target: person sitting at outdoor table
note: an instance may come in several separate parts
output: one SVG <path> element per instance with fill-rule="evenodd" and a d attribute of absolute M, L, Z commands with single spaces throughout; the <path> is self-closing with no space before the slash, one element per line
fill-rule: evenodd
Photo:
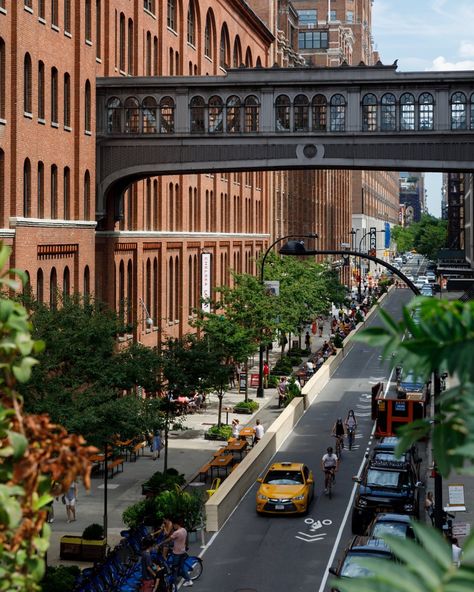
<path fill-rule="evenodd" d="M 314 364 L 311 360 L 307 360 L 306 365 L 306 373 L 308 377 L 313 375 L 315 370 Z"/>
<path fill-rule="evenodd" d="M 324 356 L 323 356 L 322 352 L 320 352 L 316 362 L 316 368 L 318 369 L 324 364 L 325 360 Z"/>
<path fill-rule="evenodd" d="M 256 422 L 254 439 L 253 440 L 253 445 L 257 444 L 260 441 L 264 434 L 264 429 L 260 422 L 260 419 L 257 419 Z"/>
<path fill-rule="evenodd" d="M 235 418 L 235 419 L 232 420 L 232 437 L 239 439 L 241 426 L 239 420 Z"/>

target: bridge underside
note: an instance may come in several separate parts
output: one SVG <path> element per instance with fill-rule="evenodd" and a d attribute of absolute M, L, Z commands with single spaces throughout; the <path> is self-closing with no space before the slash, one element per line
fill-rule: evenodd
<path fill-rule="evenodd" d="M 320 137 L 288 137 L 275 135 L 255 138 L 246 136 L 220 137 L 161 137 L 156 141 L 149 137 L 133 137 L 127 136 L 102 139 L 98 143 L 98 215 L 105 213 L 105 200 L 110 191 L 120 194 L 133 182 L 151 176 L 171 174 L 200 173 L 223 171 L 309 169 L 344 169 L 418 171 L 469 171 L 474 169 L 474 138 L 472 134 L 457 134 L 447 139 L 445 135 L 432 133 L 424 135 L 419 133 L 395 139 L 383 134 L 378 135 L 370 134 L 370 138 L 360 136 Z"/>

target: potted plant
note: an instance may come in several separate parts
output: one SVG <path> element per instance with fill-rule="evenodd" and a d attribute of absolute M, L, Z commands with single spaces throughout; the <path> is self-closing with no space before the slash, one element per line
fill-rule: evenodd
<path fill-rule="evenodd" d="M 236 404 L 233 409 L 235 414 L 236 413 L 251 414 L 259 408 L 259 404 L 255 401 L 250 399 L 246 401 L 242 401 Z"/>
<path fill-rule="evenodd" d="M 170 491 L 165 491 L 159 494 L 154 501 L 155 513 L 159 523 L 167 516 L 173 516 L 179 518 L 183 521 L 183 525 L 189 533 L 195 531 L 202 526 L 203 520 L 203 501 L 201 495 L 196 492 L 189 493 L 178 489 Z"/>
<path fill-rule="evenodd" d="M 82 549 L 81 556 L 82 560 L 96 562 L 101 561 L 105 558 L 106 542 L 102 525 L 94 523 L 84 529 L 82 536 Z"/>
<path fill-rule="evenodd" d="M 80 569 L 77 565 L 67 566 L 60 565 L 58 566 L 47 566 L 43 580 L 41 582 L 41 592 L 56 592 L 59 590 L 70 590 L 74 589 L 75 582 L 80 574 Z"/>
<path fill-rule="evenodd" d="M 158 471 L 153 474 L 147 481 L 142 484 L 142 494 L 149 497 L 155 496 L 165 490 L 174 489 L 175 485 L 182 486 L 185 482 L 184 474 L 179 474 L 177 470 L 173 468 L 169 468 L 165 473 Z"/>
<path fill-rule="evenodd" d="M 210 440 L 214 440 L 227 441 L 232 435 L 232 427 L 228 425 L 221 424 L 221 426 L 214 425 L 209 428 L 205 434 L 205 439 Z"/>

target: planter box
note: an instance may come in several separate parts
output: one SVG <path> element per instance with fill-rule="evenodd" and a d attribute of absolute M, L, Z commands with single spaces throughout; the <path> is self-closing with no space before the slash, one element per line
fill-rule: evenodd
<path fill-rule="evenodd" d="M 106 544 L 106 539 L 96 540 L 88 540 L 81 537 L 69 535 L 63 535 L 60 540 L 60 559 L 79 561 L 100 562 L 105 558 Z"/>
<path fill-rule="evenodd" d="M 82 538 L 77 536 L 69 535 L 63 535 L 60 540 L 60 558 L 63 559 L 77 560 L 81 560 L 82 542 Z"/>
<path fill-rule="evenodd" d="M 204 437 L 205 437 L 206 440 L 210 440 L 215 441 L 213 440 L 222 441 L 227 441 L 227 439 L 226 437 L 215 434 L 211 434 L 205 433 Z"/>
<path fill-rule="evenodd" d="M 85 561 L 98 562 L 102 561 L 105 557 L 106 545 L 106 539 L 96 540 L 92 540 L 82 539 L 82 552 L 81 559 Z"/>
<path fill-rule="evenodd" d="M 256 410 L 255 411 L 245 408 L 234 408 L 233 411 L 234 413 L 239 414 L 247 414 L 249 415 L 255 412 Z"/>

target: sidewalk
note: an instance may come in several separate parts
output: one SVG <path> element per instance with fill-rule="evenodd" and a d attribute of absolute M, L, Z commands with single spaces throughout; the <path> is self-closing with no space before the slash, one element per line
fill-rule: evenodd
<path fill-rule="evenodd" d="M 176 469 L 185 475 L 186 481 L 190 482 L 196 475 L 199 468 L 209 460 L 213 452 L 219 448 L 220 442 L 204 440 L 204 435 L 210 426 L 217 423 L 218 399 L 215 393 L 208 397 L 207 409 L 203 412 L 187 415 L 184 422 L 184 430 L 169 432 L 168 466 Z M 126 528 L 122 521 L 122 513 L 129 506 L 143 499 L 140 486 L 155 472 L 163 469 L 163 453 L 160 459 L 153 462 L 149 448 L 145 448 L 145 455 L 140 455 L 135 462 L 124 462 L 124 470 L 108 480 L 107 492 L 108 496 L 107 512 L 108 520 L 108 543 L 112 549 L 120 540 L 120 531 Z M 69 565 L 75 562 L 60 560 L 60 540 L 63 535 L 74 535 L 81 536 L 84 528 L 93 523 L 103 524 L 104 508 L 104 491 L 103 476 L 92 477 L 90 492 L 86 492 L 81 482 L 79 488 L 75 522 L 67 524 L 65 507 L 60 500 L 54 502 L 55 521 L 51 525 L 52 531 L 47 561 L 49 565 Z M 242 425 L 254 426 L 258 417 L 265 429 L 272 423 L 279 414 L 277 393 L 275 388 L 265 389 L 264 398 L 256 398 L 256 388 L 248 388 L 248 397 L 259 402 L 259 409 L 252 415 L 246 415 L 222 412 L 221 422 L 231 424 L 233 418 L 238 418 Z M 233 387 L 225 393 L 222 407 L 231 407 L 244 399 L 244 393 Z M 313 353 L 321 346 L 324 340 L 329 338 L 329 322 L 325 322 L 323 337 L 311 335 L 311 349 Z M 276 344 L 269 354 L 271 368 L 280 357 L 280 349 Z M 258 373 L 258 358 L 256 355 L 253 367 L 249 369 L 249 384 L 251 374 Z M 79 567 L 84 568 L 91 564 L 82 561 Z M 192 486 L 203 487 L 197 479 Z M 199 551 L 199 540 L 194 551 Z M 304 348 L 304 332 L 302 333 L 302 343 Z"/>

